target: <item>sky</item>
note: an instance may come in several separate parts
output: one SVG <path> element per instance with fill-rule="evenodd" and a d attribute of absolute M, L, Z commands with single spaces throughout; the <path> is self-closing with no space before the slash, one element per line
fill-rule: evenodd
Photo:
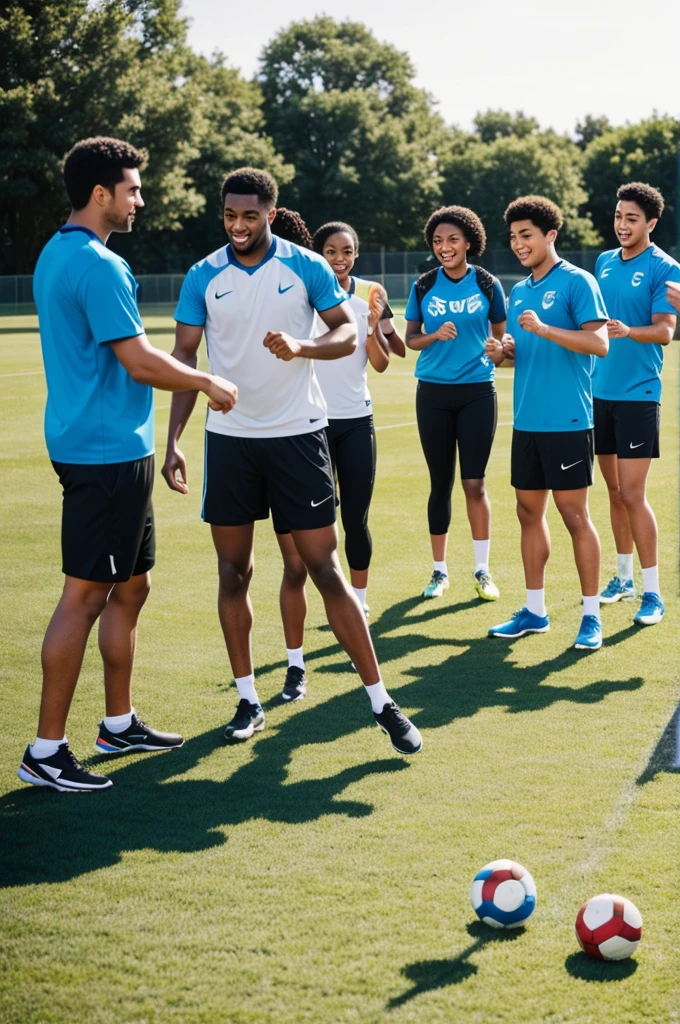
<path fill-rule="evenodd" d="M 184 0 L 182 11 L 190 19 L 189 42 L 196 51 L 209 55 L 218 48 L 249 79 L 257 70 L 259 54 L 274 34 L 291 22 L 321 15 L 364 22 L 380 42 L 387 42 L 408 53 L 416 70 L 415 84 L 432 93 L 445 120 L 468 130 L 478 109 L 521 110 L 537 118 L 542 126 L 572 133 L 577 122 L 588 113 L 607 116 L 616 125 L 650 116 L 654 109 L 680 117 L 680 2 L 676 0 L 507 0 L 380 0 L 343 0 L 342 6 L 323 5 L 323 0 L 236 0 Z"/>

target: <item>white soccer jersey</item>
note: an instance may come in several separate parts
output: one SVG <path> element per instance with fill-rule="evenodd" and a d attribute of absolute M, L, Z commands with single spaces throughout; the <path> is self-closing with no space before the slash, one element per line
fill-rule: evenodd
<path fill-rule="evenodd" d="M 297 358 L 287 362 L 276 358 L 262 343 L 268 331 L 283 331 L 298 339 L 308 339 L 313 336 L 315 310 L 322 312 L 339 304 L 347 298 L 324 257 L 274 236 L 270 249 L 259 265 L 246 268 L 234 258 L 229 244 L 192 266 L 184 281 L 175 313 L 176 321 L 204 327 L 210 371 L 235 383 L 239 390 L 238 403 L 228 415 L 209 410 L 205 429 L 226 435 L 264 438 L 290 436 L 315 431 L 327 425 L 326 408 L 311 359 Z"/>
<path fill-rule="evenodd" d="M 367 369 L 368 357 L 366 347 L 368 328 L 369 306 L 366 298 L 370 282 L 352 278 L 349 296 L 349 302 L 356 318 L 358 331 L 357 347 L 352 354 L 334 361 L 320 360 L 315 361 L 315 370 L 327 407 L 328 419 L 353 419 L 370 415 L 372 411 L 372 403 L 367 381 Z M 320 334 L 325 325 L 318 324 Z"/>

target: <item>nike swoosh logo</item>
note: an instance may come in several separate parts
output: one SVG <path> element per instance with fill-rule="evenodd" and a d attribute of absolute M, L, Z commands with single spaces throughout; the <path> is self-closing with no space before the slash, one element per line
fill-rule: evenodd
<path fill-rule="evenodd" d="M 278 293 L 281 295 L 285 294 L 287 291 L 291 290 L 294 286 L 294 284 L 290 284 L 292 285 L 285 287 L 287 288 L 282 288 L 280 284 L 278 286 Z"/>
<path fill-rule="evenodd" d="M 317 507 L 321 504 L 333 497 L 333 495 L 329 495 L 324 499 L 321 500 L 323 501 L 317 502 L 311 501 L 311 506 L 313 507 Z"/>
<path fill-rule="evenodd" d="M 223 292 L 225 293 L 218 294 L 216 291 L 215 295 L 215 299 L 220 299 L 225 296 L 232 293 L 234 289 Z"/>
<path fill-rule="evenodd" d="M 636 448 L 641 446 L 644 445 L 645 442 L 641 442 L 641 443 L 634 445 L 631 442 L 630 444 L 630 448 L 632 449 L 636 449 Z"/>
<path fill-rule="evenodd" d="M 566 466 L 563 464 L 561 464 L 561 469 L 563 470 L 567 470 L 578 464 L 579 464 L 585 460 L 577 460 L 577 461 L 573 463 Z"/>

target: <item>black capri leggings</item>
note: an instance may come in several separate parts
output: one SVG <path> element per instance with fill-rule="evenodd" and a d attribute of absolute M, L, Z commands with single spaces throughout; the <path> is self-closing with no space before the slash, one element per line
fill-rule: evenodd
<path fill-rule="evenodd" d="M 345 551 L 349 567 L 358 571 L 368 569 L 372 552 L 372 541 L 368 526 L 368 515 L 374 485 L 376 464 L 376 444 L 373 417 L 369 416 L 352 419 L 330 419 L 327 430 L 331 459 L 338 483 L 341 517 L 345 534 Z"/>
<path fill-rule="evenodd" d="M 497 396 L 492 382 L 464 384 L 440 384 L 418 381 L 416 395 L 416 414 L 421 443 L 429 470 L 431 487 L 428 503 L 428 519 L 430 535 L 440 535 L 448 532 L 451 516 L 451 494 L 455 476 L 456 444 L 458 448 L 461 480 L 484 478 L 497 423 Z"/>

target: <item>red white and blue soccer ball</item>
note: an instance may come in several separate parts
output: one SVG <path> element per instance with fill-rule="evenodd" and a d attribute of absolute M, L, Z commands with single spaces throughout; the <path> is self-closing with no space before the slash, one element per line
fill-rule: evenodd
<path fill-rule="evenodd" d="M 471 896 L 472 906 L 481 920 L 494 928 L 513 928 L 523 925 L 535 908 L 537 891 L 534 880 L 528 871 L 518 863 L 504 858 L 489 863 L 477 873 L 473 882 Z"/>
<path fill-rule="evenodd" d="M 596 959 L 613 960 L 620 960 L 630 956 L 637 948 L 641 937 L 642 917 L 636 906 L 629 900 L 621 896 L 610 894 L 602 894 L 587 901 L 580 909 L 575 924 L 576 936 L 580 946 L 587 955 Z"/>

